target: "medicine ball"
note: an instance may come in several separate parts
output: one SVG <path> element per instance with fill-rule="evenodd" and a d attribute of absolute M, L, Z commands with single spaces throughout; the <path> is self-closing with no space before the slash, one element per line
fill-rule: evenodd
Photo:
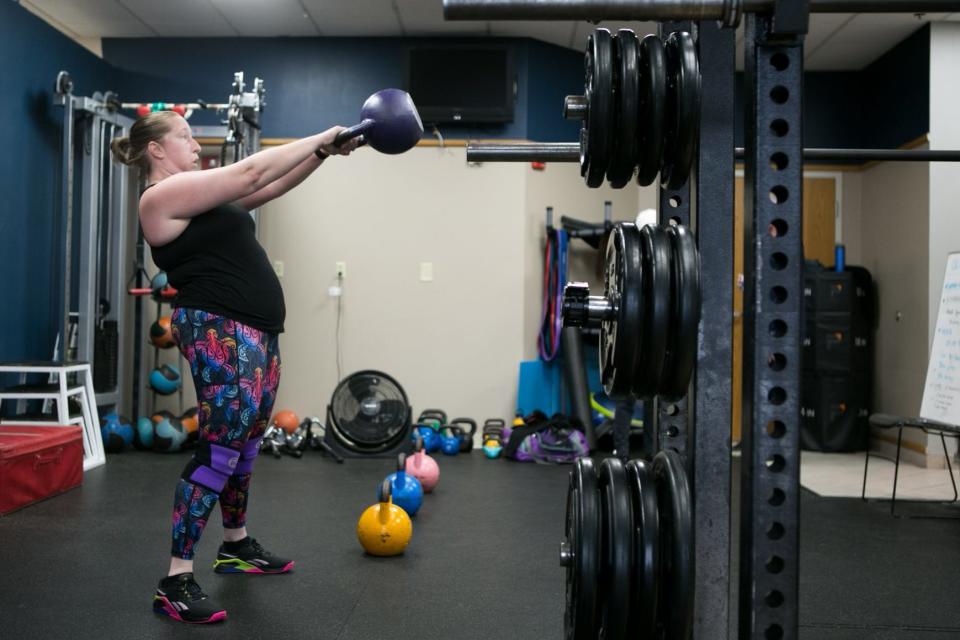
<path fill-rule="evenodd" d="M 289 410 L 281 410 L 274 415 L 273 420 L 273 424 L 274 424 L 288 433 L 293 433 L 299 425 L 299 420 L 296 414 Z"/>
<path fill-rule="evenodd" d="M 152 278 L 150 286 L 153 296 L 157 297 L 163 289 L 168 286 L 168 278 L 166 272 L 160 271 Z"/>
<path fill-rule="evenodd" d="M 127 446 L 131 445 L 133 441 L 133 430 L 128 420 L 123 419 L 114 413 L 108 413 L 101 420 L 101 433 L 104 450 L 109 453 L 116 453 L 120 452 Z"/>
<path fill-rule="evenodd" d="M 152 323 L 149 332 L 149 341 L 156 347 L 163 349 L 167 349 L 176 346 L 171 327 L 171 318 L 168 316 L 162 316 Z"/>
<path fill-rule="evenodd" d="M 154 432 L 155 426 L 153 421 L 149 418 L 145 417 L 138 418 L 136 429 L 136 437 L 134 443 L 139 450 L 152 449 L 154 441 Z"/>
<path fill-rule="evenodd" d="M 154 446 L 154 450 L 160 452 L 177 452 L 183 449 L 187 439 L 187 432 L 179 418 L 165 418 L 155 425 Z"/>
<path fill-rule="evenodd" d="M 175 393 L 180 388 L 181 380 L 179 371 L 169 365 L 165 364 L 154 369 L 149 376 L 149 382 L 151 389 L 162 395 L 169 395 Z"/>
<path fill-rule="evenodd" d="M 191 442 L 198 440 L 198 431 L 199 427 L 198 410 L 195 406 L 182 413 L 181 422 L 188 435 L 188 441 Z"/>

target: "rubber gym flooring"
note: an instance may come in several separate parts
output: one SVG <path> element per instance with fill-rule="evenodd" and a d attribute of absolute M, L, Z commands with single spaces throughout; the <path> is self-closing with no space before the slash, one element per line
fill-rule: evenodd
<path fill-rule="evenodd" d="M 83 487 L 0 518 L 0 638 L 44 638 L 237 638 L 442 639 L 562 638 L 564 575 L 558 564 L 558 543 L 562 539 L 567 468 L 486 460 L 479 454 L 442 458 L 440 485 L 414 520 L 414 537 L 404 556 L 382 560 L 364 556 L 356 540 L 355 525 L 362 510 L 372 503 L 378 481 L 391 470 L 387 460 L 349 460 L 341 466 L 309 451 L 302 459 L 262 457 L 257 463 L 251 496 L 250 531 L 267 545 L 298 560 L 294 573 L 276 576 L 217 575 L 210 570 L 222 529 L 213 517 L 198 551 L 196 576 L 205 590 L 228 608 L 227 622 L 199 629 L 151 613 L 151 597 L 157 581 L 165 570 L 173 486 L 188 455 L 129 452 L 108 457 L 107 465 L 87 472 Z M 876 638 L 893 640 L 960 638 L 960 614 L 956 605 L 960 548 L 960 521 L 891 519 L 884 505 L 845 499 L 824 499 L 805 492 L 802 499 L 800 637 L 821 640 Z"/>

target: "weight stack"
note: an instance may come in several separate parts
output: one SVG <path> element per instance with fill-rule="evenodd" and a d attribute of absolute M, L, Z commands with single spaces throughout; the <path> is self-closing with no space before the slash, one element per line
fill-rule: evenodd
<path fill-rule="evenodd" d="M 864 450 L 870 430 L 867 421 L 871 408 L 873 376 L 873 340 L 876 304 L 871 276 L 865 268 L 852 266 L 841 272 L 826 269 L 816 261 L 806 261 L 804 268 L 804 328 L 802 337 L 801 432 L 801 445 L 804 449 L 831 452 Z"/>
<path fill-rule="evenodd" d="M 93 383 L 95 392 L 107 392 L 116 388 L 118 384 L 118 359 L 119 343 L 117 321 L 108 320 L 103 323 L 103 327 L 95 329 L 94 340 Z"/>

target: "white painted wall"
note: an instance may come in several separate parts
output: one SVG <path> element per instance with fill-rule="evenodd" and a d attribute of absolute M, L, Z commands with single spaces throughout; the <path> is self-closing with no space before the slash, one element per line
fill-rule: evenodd
<path fill-rule="evenodd" d="M 928 293 L 929 315 L 927 329 L 927 353 L 932 344 L 947 254 L 960 250 L 960 166 L 956 163 L 930 163 L 929 168 L 929 216 Z M 931 24 L 930 59 L 930 122 L 929 141 L 931 149 L 960 149 L 960 120 L 957 116 L 960 99 L 957 70 L 960 66 L 960 24 L 945 22 Z M 933 466 L 943 465 L 942 446 L 937 437 L 929 436 L 926 456 Z"/>

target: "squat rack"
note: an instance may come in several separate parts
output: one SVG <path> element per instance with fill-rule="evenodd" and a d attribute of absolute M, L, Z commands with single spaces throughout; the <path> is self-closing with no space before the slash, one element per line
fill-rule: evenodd
<path fill-rule="evenodd" d="M 701 258 L 702 307 L 693 390 L 682 403 L 660 407 L 650 436 L 654 446 L 679 450 L 687 466 L 694 502 L 695 614 L 692 637 L 702 640 L 728 637 L 730 592 L 730 437 L 734 196 L 733 191 L 734 161 L 741 154 L 744 160 L 745 217 L 744 368 L 740 519 L 738 630 L 740 638 L 795 639 L 798 635 L 799 475 L 799 390 L 802 295 L 802 183 L 804 159 L 959 160 L 960 153 L 892 150 L 804 150 L 802 146 L 803 45 L 811 12 L 875 13 L 888 12 L 946 12 L 960 10 L 959 0 L 504 0 L 443 0 L 446 20 L 651 20 L 663 22 L 661 33 L 684 29 L 696 37 L 701 68 L 703 109 L 697 158 L 689 182 L 678 191 L 661 190 L 659 212 L 661 225 L 673 217 L 695 229 Z M 578 161 L 579 144 L 467 145 L 467 161 Z M 734 29 L 745 16 L 746 148 L 734 150 Z"/>

